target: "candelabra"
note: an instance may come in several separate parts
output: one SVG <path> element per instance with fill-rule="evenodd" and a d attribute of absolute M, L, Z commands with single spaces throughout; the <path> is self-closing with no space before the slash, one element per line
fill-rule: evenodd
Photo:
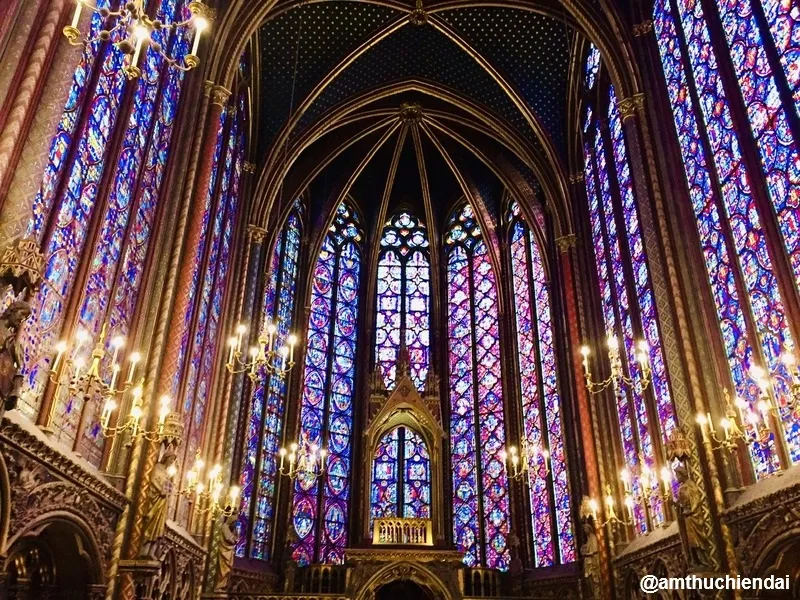
<path fill-rule="evenodd" d="M 71 24 L 63 28 L 63 32 L 71 44 L 78 45 L 89 44 L 98 41 L 110 41 L 115 34 L 126 36 L 120 41 L 115 43 L 118 49 L 131 58 L 122 68 L 128 78 L 133 79 L 142 75 L 138 64 L 144 45 L 149 42 L 150 48 L 158 53 L 172 66 L 187 71 L 199 65 L 198 49 L 202 34 L 210 25 L 214 18 L 214 11 L 200 0 L 191 1 L 188 6 L 191 16 L 188 20 L 165 23 L 148 15 L 144 8 L 145 0 L 135 0 L 121 1 L 116 11 L 106 7 L 97 8 L 87 0 L 76 0 L 75 10 Z M 151 38 L 153 32 L 176 30 L 180 36 L 188 28 L 193 28 L 195 33 L 191 52 L 184 57 L 182 64 L 174 57 L 169 55 L 163 46 Z M 97 13 L 104 19 L 104 28 L 100 29 L 95 37 L 83 37 L 78 27 L 82 11 L 85 8 Z"/>
<path fill-rule="evenodd" d="M 601 528 L 610 526 L 614 529 L 620 526 L 627 526 L 632 524 L 632 520 L 621 519 L 617 516 L 615 508 L 615 502 L 612 494 L 610 485 L 606 485 L 605 510 L 607 517 L 604 521 L 598 521 L 599 505 L 597 500 L 593 498 L 589 499 L 588 504 L 592 514 L 594 522 Z M 632 504 L 628 508 L 629 515 L 632 515 Z"/>
<path fill-rule="evenodd" d="M 532 463 L 537 471 L 537 475 L 546 478 L 550 472 L 550 455 L 548 450 L 541 448 L 537 446 L 532 450 L 527 440 L 523 440 L 521 444 L 521 454 L 515 446 L 510 446 L 507 452 L 501 451 L 501 458 L 506 465 L 509 476 L 513 479 L 527 479 Z M 539 466 L 539 457 L 541 457 L 544 467 L 543 474 Z"/>
<path fill-rule="evenodd" d="M 235 374 L 247 372 L 251 380 L 255 381 L 261 369 L 272 375 L 284 376 L 295 366 L 294 353 L 297 342 L 297 336 L 291 333 L 287 338 L 287 343 L 279 348 L 275 348 L 278 342 L 276 334 L 277 327 L 268 319 L 259 336 L 257 346 L 250 347 L 249 354 L 249 360 L 242 360 L 242 349 L 243 337 L 247 330 L 245 325 L 239 324 L 236 329 L 236 335 L 230 337 L 228 342 L 229 352 L 226 367 L 229 372 Z"/>
<path fill-rule="evenodd" d="M 670 468 L 666 466 L 662 467 L 660 475 L 660 485 L 658 475 L 644 460 L 641 455 L 638 462 L 641 466 L 638 481 L 638 486 L 634 486 L 632 475 L 627 469 L 623 469 L 620 475 L 623 486 L 625 497 L 624 501 L 629 519 L 633 521 L 633 508 L 637 505 L 643 505 L 646 509 L 650 509 L 652 500 L 657 498 L 666 503 L 672 496 L 672 473 Z"/>
<path fill-rule="evenodd" d="M 623 368 L 618 339 L 611 334 L 607 339 L 608 349 L 608 354 L 611 370 L 610 376 L 603 380 L 597 381 L 593 380 L 588 358 L 590 351 L 589 347 L 584 345 L 580 350 L 583 357 L 582 361 L 587 389 L 592 394 L 599 394 L 611 386 L 620 393 L 624 387 L 637 388 L 641 394 L 649 385 L 652 378 L 652 371 L 649 356 L 649 347 L 643 339 L 636 344 L 635 356 L 640 368 L 640 377 L 636 379 L 626 376 Z"/>
<path fill-rule="evenodd" d="M 279 450 L 280 463 L 279 470 L 281 475 L 286 476 L 293 480 L 299 477 L 305 480 L 313 481 L 327 470 L 327 462 L 328 452 L 325 448 L 320 449 L 314 444 L 310 445 L 304 444 L 304 449 L 300 448 L 297 443 L 292 443 L 287 451 L 286 447 Z M 288 470 L 285 466 L 285 463 L 288 458 Z"/>
<path fill-rule="evenodd" d="M 224 494 L 225 488 L 221 478 L 222 466 L 216 463 L 208 472 L 206 485 L 202 481 L 202 476 L 205 466 L 198 449 L 193 467 L 187 472 L 187 485 L 177 493 L 195 500 L 194 510 L 200 514 L 210 513 L 214 514 L 221 513 L 226 518 L 231 516 L 237 508 L 237 503 L 240 492 L 240 487 L 234 485 L 229 487 L 227 494 Z M 171 479 L 177 474 L 177 467 L 173 464 L 168 468 L 167 472 Z M 225 504 L 221 504 L 221 499 L 224 495 L 226 499 Z"/>
<path fill-rule="evenodd" d="M 82 425 L 88 399 L 98 396 L 105 400 L 100 423 L 104 437 L 112 437 L 124 431 L 131 431 L 132 436 L 141 435 L 156 436 L 160 434 L 158 430 L 150 432 L 143 431 L 139 424 L 142 414 L 143 379 L 134 385 L 136 369 L 141 357 L 138 352 L 131 353 L 128 358 L 129 367 L 126 380 L 120 386 L 119 377 L 122 367 L 118 359 L 120 351 L 125 346 L 125 337 L 115 336 L 111 341 L 112 354 L 110 365 L 105 367 L 107 354 L 106 343 L 106 326 L 104 325 L 90 355 L 88 366 L 83 350 L 90 342 L 90 336 L 85 330 L 79 330 L 71 344 L 63 339 L 56 344 L 56 355 L 49 374 L 49 381 L 56 386 L 54 394 L 57 399 L 60 395 L 61 391 L 65 386 L 70 394 L 79 395 L 84 398 L 80 421 Z M 110 417 L 118 405 L 118 399 L 122 398 L 128 391 L 132 392 L 133 398 L 130 411 L 122 425 L 114 427 L 109 426 Z M 169 397 L 164 397 L 162 403 L 159 424 L 160 429 L 169 413 Z M 52 402 L 44 430 L 51 431 L 56 403 Z"/>
<path fill-rule="evenodd" d="M 720 438 L 714 426 L 710 413 L 696 415 L 696 421 L 700 427 L 703 438 L 710 441 L 713 449 L 718 449 L 733 452 L 741 441 L 749 443 L 766 443 L 769 439 L 771 432 L 769 424 L 770 414 L 774 409 L 761 379 L 757 379 L 761 390 L 761 396 L 757 404 L 761 416 L 752 411 L 744 400 L 738 397 L 735 400 L 735 407 L 731 401 L 727 388 L 723 392 L 726 403 L 725 416 L 718 422 L 724 435 Z"/>
<path fill-rule="evenodd" d="M 787 404 L 791 409 L 796 410 L 800 409 L 800 370 L 795 355 L 786 349 L 781 355 L 781 360 L 790 373 L 791 379 L 790 394 L 787 400 Z"/>

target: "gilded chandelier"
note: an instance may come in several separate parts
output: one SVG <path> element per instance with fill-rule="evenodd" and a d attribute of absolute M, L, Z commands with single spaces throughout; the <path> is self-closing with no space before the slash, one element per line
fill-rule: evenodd
<path fill-rule="evenodd" d="M 129 79 L 139 78 L 142 72 L 138 65 L 145 44 L 149 43 L 150 48 L 157 52 L 172 66 L 187 71 L 199 65 L 198 49 L 202 34 L 210 25 L 213 20 L 214 11 L 200 0 L 194 0 L 187 5 L 192 17 L 186 20 L 165 23 L 148 15 L 144 8 L 145 0 L 135 0 L 121 1 L 116 11 L 106 7 L 98 8 L 88 0 L 76 0 L 76 5 L 71 24 L 63 28 L 63 33 L 72 45 L 84 45 L 99 41 L 107 41 L 117 38 L 123 38 L 114 43 L 121 52 L 129 56 L 123 70 Z M 190 28 L 195 30 L 191 52 L 184 57 L 182 61 L 168 54 L 168 50 L 152 38 L 152 34 L 157 31 L 178 30 L 180 35 Z M 104 24 L 95 37 L 83 37 L 78 27 L 83 8 L 98 13 L 104 20 Z"/>
<path fill-rule="evenodd" d="M 324 448 L 320 449 L 315 445 L 310 445 L 304 444 L 302 449 L 296 443 L 292 443 L 289 449 L 281 448 L 279 452 L 280 462 L 279 471 L 281 475 L 286 476 L 293 480 L 299 477 L 308 480 L 314 481 L 318 477 L 323 475 L 327 467 L 327 463 L 328 451 Z M 288 468 L 285 466 L 288 458 Z"/>
<path fill-rule="evenodd" d="M 259 370 L 264 369 L 267 374 L 285 377 L 295 364 L 294 357 L 295 347 L 297 343 L 297 336 L 291 333 L 287 338 L 287 344 L 278 347 L 277 326 L 268 319 L 259 336 L 257 345 L 250 348 L 248 360 L 242 360 L 242 350 L 243 338 L 248 329 L 245 325 L 239 324 L 236 329 L 236 335 L 228 339 L 229 352 L 226 367 L 230 373 L 235 374 L 247 372 L 249 377 L 254 381 L 259 377 Z"/>
<path fill-rule="evenodd" d="M 593 380 L 588 358 L 590 351 L 589 347 L 584 345 L 580 350 L 583 357 L 582 361 L 587 389 L 592 394 L 599 394 L 611 385 L 618 394 L 626 387 L 635 389 L 640 393 L 644 392 L 652 380 L 652 370 L 649 357 L 649 347 L 646 341 L 640 340 L 636 345 L 635 356 L 640 368 L 640 378 L 626 377 L 620 353 L 619 342 L 615 336 L 609 335 L 607 342 L 611 373 L 608 378 L 598 381 Z"/>
<path fill-rule="evenodd" d="M 532 448 L 526 439 L 521 442 L 521 454 L 515 446 L 510 446 L 507 453 L 505 450 L 500 453 L 501 458 L 506 465 L 509 477 L 516 480 L 521 479 L 526 480 L 532 464 L 537 470 L 542 477 L 547 477 L 550 472 L 550 455 L 548 450 L 536 446 Z M 541 457 L 544 467 L 544 473 L 539 468 L 539 458 Z"/>
<path fill-rule="evenodd" d="M 225 494 L 225 487 L 222 481 L 222 466 L 216 463 L 208 472 L 206 478 L 206 483 L 203 482 L 203 473 L 205 466 L 198 449 L 193 467 L 186 474 L 187 481 L 186 486 L 177 493 L 195 500 L 194 510 L 201 514 L 210 513 L 214 514 L 221 513 L 226 518 L 231 516 L 238 507 L 238 499 L 240 492 L 240 487 L 233 485 L 228 488 L 227 494 Z M 177 473 L 177 467 L 173 464 L 168 469 L 167 473 L 172 479 Z M 223 504 L 223 495 L 225 499 Z"/>
<path fill-rule="evenodd" d="M 102 436 L 111 438 L 128 431 L 132 439 L 140 436 L 152 441 L 160 441 L 165 434 L 165 425 L 172 412 L 170 407 L 171 401 L 169 396 L 161 396 L 157 426 L 152 430 L 143 429 L 141 425 L 143 414 L 143 377 L 134 385 L 137 366 L 142 356 L 137 352 L 131 353 L 128 358 L 127 376 L 120 382 L 120 374 L 123 368 L 119 360 L 119 354 L 126 341 L 123 336 L 116 336 L 111 340 L 112 356 L 107 366 L 106 329 L 104 325 L 87 362 L 82 350 L 90 343 L 90 335 L 84 330 L 78 331 L 71 343 L 64 339 L 56 344 L 56 354 L 48 378 L 56 387 L 56 397 L 65 386 L 70 394 L 83 396 L 85 401 L 99 395 L 104 401 L 100 422 Z M 128 414 L 115 426 L 110 425 L 111 418 L 123 398 L 129 391 L 132 397 Z M 51 408 L 45 429 L 49 430 L 52 426 L 54 403 Z M 89 402 L 84 402 L 84 412 Z M 83 421 L 83 411 L 79 420 Z"/>

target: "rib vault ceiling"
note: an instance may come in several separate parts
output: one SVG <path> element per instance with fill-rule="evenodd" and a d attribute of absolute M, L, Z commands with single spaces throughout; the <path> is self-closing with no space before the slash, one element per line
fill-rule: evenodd
<path fill-rule="evenodd" d="M 465 196 L 473 202 L 490 230 L 498 225 L 504 192 L 524 201 L 533 212 L 548 204 L 557 231 L 567 212 L 554 208 L 553 198 L 563 197 L 563 179 L 567 162 L 570 80 L 574 75 L 575 54 L 586 48 L 567 17 L 557 18 L 520 8 L 459 1 L 427 2 L 421 7 L 408 2 L 370 2 L 359 0 L 327 0 L 320 2 L 278 4 L 253 41 L 253 61 L 258 73 L 257 152 L 262 171 L 257 190 L 261 221 L 280 213 L 291 198 L 308 190 L 311 220 L 322 228 L 332 206 L 347 195 L 357 202 L 371 229 L 402 206 L 418 211 L 439 232 L 454 202 Z"/>

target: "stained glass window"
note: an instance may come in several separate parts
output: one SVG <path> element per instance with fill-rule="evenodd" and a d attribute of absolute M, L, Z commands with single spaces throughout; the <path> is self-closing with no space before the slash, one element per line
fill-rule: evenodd
<path fill-rule="evenodd" d="M 316 480 L 300 477 L 296 480 L 293 504 L 293 525 L 298 539 L 293 555 L 298 564 L 323 563 L 343 563 L 347 537 L 348 504 L 350 493 L 353 403 L 361 255 L 359 219 L 349 204 L 342 202 L 337 209 L 316 261 L 311 293 L 300 416 L 300 448 L 308 448 L 313 445 L 327 448 L 329 453 L 327 470 L 324 476 Z"/>
<path fill-rule="evenodd" d="M 422 389 L 429 368 L 430 354 L 430 274 L 427 232 L 420 220 L 404 211 L 390 220 L 384 225 L 377 277 L 377 295 L 375 359 L 383 376 L 385 388 L 390 389 L 395 385 L 398 354 L 402 339 L 409 354 L 411 378 L 418 389 Z"/>
<path fill-rule="evenodd" d="M 796 110 L 800 115 L 800 6 L 791 0 L 760 0 L 782 65 L 793 97 Z"/>
<path fill-rule="evenodd" d="M 471 207 L 465 204 L 449 221 L 445 240 L 447 248 L 449 375 L 451 457 L 453 473 L 453 530 L 456 547 L 464 554 L 464 562 L 470 566 L 481 566 L 506 570 L 509 565 L 508 537 L 510 532 L 509 515 L 508 479 L 501 453 L 505 446 L 505 422 L 500 360 L 497 285 L 487 246 Z"/>
<path fill-rule="evenodd" d="M 430 458 L 425 440 L 419 433 L 411 429 L 402 426 L 394 429 L 384 435 L 379 442 L 373 454 L 370 505 L 370 521 L 376 518 L 391 517 L 416 518 L 430 518 L 431 483 L 430 476 Z"/>
<path fill-rule="evenodd" d="M 267 374 L 262 368 L 252 393 L 244 461 L 241 479 L 242 500 L 239 523 L 240 536 L 236 548 L 237 556 L 245 557 L 249 535 L 250 557 L 267 561 L 273 524 L 277 472 L 275 459 L 280 445 L 288 382 L 284 376 Z M 276 324 L 276 348 L 284 345 L 293 326 L 296 300 L 298 265 L 302 228 L 302 202 L 297 199 L 275 243 L 269 266 L 269 275 L 262 313 L 263 325 Z"/>
<path fill-rule="evenodd" d="M 232 117 L 224 158 L 220 165 L 219 184 L 216 194 L 216 209 L 210 224 L 208 253 L 206 267 L 202 275 L 195 311 L 195 322 L 192 334 L 182 397 L 184 424 L 184 462 L 192 460 L 201 440 L 205 418 L 205 413 L 211 389 L 211 380 L 219 339 L 219 322 L 224 295 L 230 252 L 231 238 L 235 221 L 244 151 L 245 151 L 243 127 L 245 113 L 238 109 Z"/>
<path fill-rule="evenodd" d="M 511 222 L 511 268 L 513 281 L 518 362 L 520 374 L 520 392 L 524 438 L 529 450 L 529 490 L 534 548 L 534 564 L 538 567 L 575 561 L 575 542 L 572 522 L 562 416 L 559 395 L 548 282 L 539 246 L 520 213 L 519 205 L 514 202 L 509 215 Z M 551 467 L 552 478 L 548 473 L 548 460 Z"/>
<path fill-rule="evenodd" d="M 676 423 L 663 354 L 658 320 L 636 198 L 632 180 L 623 127 L 615 93 L 612 86 L 609 90 L 608 129 L 604 132 L 593 119 L 592 111 L 588 111 L 584 138 L 585 176 L 597 276 L 600 286 L 601 306 L 609 342 L 619 344 L 621 360 L 634 384 L 615 390 L 617 414 L 625 466 L 631 473 L 635 495 L 639 495 L 641 475 L 644 469 L 657 467 L 653 436 L 666 443 Z M 633 507 L 638 532 L 648 531 L 647 512 L 644 506 L 638 504 Z M 655 496 L 647 507 L 656 526 L 664 516 L 662 502 Z M 650 380 L 645 388 L 645 374 L 637 356 L 643 341 L 646 345 L 650 369 Z M 652 403 L 658 418 L 652 423 L 647 408 Z M 630 265 L 632 277 L 626 276 L 626 265 Z"/>
<path fill-rule="evenodd" d="M 65 305 L 79 283 L 81 295 L 76 323 L 65 328 L 66 335 L 82 329 L 95 341 L 103 324 L 107 326 L 106 343 L 118 334 L 126 335 L 138 297 L 138 291 L 171 139 L 172 127 L 183 80 L 183 73 L 166 65 L 161 55 L 148 48 L 142 64 L 143 77 L 137 81 L 128 113 L 119 113 L 124 89 L 130 84 L 120 69 L 124 56 L 116 47 L 113 33 L 111 42 L 94 42 L 86 48 L 76 70 L 67 103 L 53 139 L 40 190 L 34 199 L 27 235 L 41 241 L 47 260 L 45 282 L 32 304 L 34 313 L 25 326 L 26 348 L 31 349 L 25 358 L 26 388 L 21 409 L 32 417 L 42 392 L 52 345 L 62 331 Z M 74 440 L 84 399 L 60 397 L 55 399 L 54 421 L 61 441 L 70 443 Z M 187 39 L 171 29 L 165 28 L 154 33 L 152 38 L 180 58 L 187 50 Z M 87 437 L 76 444 L 88 459 L 96 463 L 100 459 L 101 442 L 97 427 L 86 430 Z M 182 19 L 183 0 L 163 0 L 157 16 L 164 22 Z M 95 247 L 85 282 L 76 282 L 80 260 L 86 247 Z M 109 143 L 114 130 L 119 128 L 126 121 L 118 154 L 111 154 Z M 88 240 L 90 220 L 96 211 L 102 211 L 96 238 Z M 116 167 L 107 191 L 101 187 L 106 162 Z M 95 12 L 89 29 L 96 34 L 104 19 Z M 49 220 L 56 223 L 46 240 Z M 109 1 L 99 0 L 98 7 L 108 7 Z M 92 345 L 86 345 L 84 360 Z"/>
<path fill-rule="evenodd" d="M 764 218 L 752 193 L 753 166 L 742 155 L 741 144 L 751 143 L 750 131 L 742 138 L 732 114 L 707 17 L 700 3 L 689 0 L 657 0 L 654 9 L 654 23 L 669 96 L 701 244 L 735 390 L 756 416 L 759 391 L 751 371 L 754 366 L 764 366 L 772 375 L 791 459 L 800 461 L 800 422 L 786 406 L 788 374 L 779 358 L 782 348 L 793 349 L 794 343 L 788 327 L 786 314 L 773 265 L 776 255 L 768 251 L 767 234 L 761 223 Z M 761 38 L 750 2 L 719 2 L 722 38 L 730 44 L 730 58 L 737 78 L 731 83 L 740 87 L 777 219 L 786 255 L 776 259 L 785 260 L 798 278 L 798 235 L 797 210 L 799 200 L 797 145 L 787 124 L 787 107 L 783 106 L 764 46 L 774 40 Z M 773 435 L 749 447 L 756 477 L 764 476 L 780 468 Z M 764 13 L 774 20 L 782 9 L 774 7 L 775 2 L 764 2 Z M 714 165 L 713 175 L 708 172 L 708 160 Z"/>
<path fill-rule="evenodd" d="M 600 50 L 591 42 L 585 65 L 585 86 L 587 90 L 592 88 L 596 81 L 600 66 Z"/>

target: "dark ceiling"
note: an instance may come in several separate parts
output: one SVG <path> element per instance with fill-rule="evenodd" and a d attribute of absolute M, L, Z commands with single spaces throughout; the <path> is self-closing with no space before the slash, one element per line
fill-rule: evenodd
<path fill-rule="evenodd" d="M 428 185 L 435 219 L 444 219 L 453 202 L 465 193 L 443 156 L 448 155 L 473 192 L 483 198 L 485 209 L 497 224 L 504 184 L 485 163 L 496 160 L 514 171 L 537 196 L 542 192 L 529 156 L 545 157 L 551 150 L 562 164 L 566 164 L 567 106 L 570 48 L 574 47 L 574 31 L 561 20 L 522 9 L 425 1 L 426 23 L 417 25 L 408 18 L 414 2 L 389 6 L 360 0 L 325 0 L 278 11 L 260 28 L 260 129 L 258 139 L 259 162 L 267 160 L 291 115 L 298 121 L 288 133 L 289 146 L 357 96 L 367 95 L 376 88 L 402 82 L 419 82 L 427 91 L 400 91 L 387 98 L 373 99 L 359 110 L 399 109 L 401 103 L 413 101 L 437 116 L 418 128 L 420 143 L 415 147 L 409 132 L 402 148 L 388 210 L 404 204 L 421 209 L 422 185 Z M 284 187 L 308 186 L 319 203 L 338 191 L 371 149 L 376 153 L 349 190 L 369 219 L 377 217 L 388 171 L 401 128 L 376 151 L 375 144 L 385 130 L 366 137 L 335 158 L 309 180 L 308 173 L 316 167 L 315 160 L 299 156 Z M 476 128 L 495 128 L 499 125 L 524 145 L 527 157 Z M 462 101 L 477 107 L 486 118 L 469 115 L 456 105 Z M 426 160 L 427 184 L 421 181 L 417 161 L 419 149 Z M 376 121 L 365 120 L 362 124 L 339 130 L 332 136 L 353 135 L 353 131 Z M 333 140 L 313 142 L 304 154 L 332 146 Z M 482 161 L 464 143 L 479 147 L 485 155 Z M 437 129 L 437 125 L 454 130 L 454 136 Z M 476 122 L 473 128 L 463 126 L 470 119 Z"/>

